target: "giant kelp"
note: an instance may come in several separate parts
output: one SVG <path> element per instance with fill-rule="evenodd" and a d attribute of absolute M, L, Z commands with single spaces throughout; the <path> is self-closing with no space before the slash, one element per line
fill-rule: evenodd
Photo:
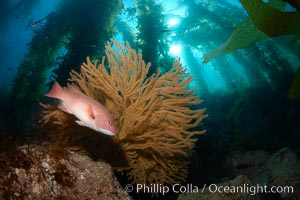
<path fill-rule="evenodd" d="M 81 0 L 76 2 L 63 1 L 58 10 L 49 14 L 46 23 L 41 28 L 36 30 L 33 39 L 29 44 L 28 53 L 18 69 L 17 77 L 15 79 L 12 91 L 14 96 L 12 101 L 17 105 L 21 104 L 26 105 L 37 102 L 38 100 L 45 91 L 45 87 L 46 77 L 50 77 L 47 73 L 55 64 L 55 58 L 59 58 L 59 48 L 64 47 L 67 49 L 67 55 L 62 59 L 63 61 L 60 65 L 65 65 L 56 71 L 56 75 L 60 80 L 64 78 L 64 74 L 68 74 L 69 69 L 65 69 L 73 64 L 78 67 L 87 55 L 94 55 L 98 53 L 95 48 L 90 47 L 90 45 L 97 45 L 105 43 L 116 31 L 112 28 L 114 20 L 122 8 L 120 0 L 116 0 L 108 2 L 104 5 L 102 1 L 91 1 Z M 99 22 L 103 15 L 107 19 Z M 80 10 L 85 10 L 86 14 L 82 15 Z M 69 59 L 70 55 L 73 60 L 72 63 Z M 88 44 L 82 47 L 82 43 Z M 83 30 L 86 34 L 81 34 Z M 75 57 L 77 62 L 75 62 Z"/>
<path fill-rule="evenodd" d="M 160 70 L 148 77 L 149 70 L 151 63 L 145 64 L 142 58 L 142 54 L 138 54 L 130 46 L 128 42 L 125 46 L 113 40 L 114 48 L 108 42 L 106 46 L 106 56 L 109 66 L 109 70 L 105 65 L 105 57 L 103 57 L 101 63 L 93 62 L 88 58 L 86 63 L 81 66 L 81 72 L 71 71 L 70 83 L 87 95 L 103 103 L 109 109 L 113 116 L 119 133 L 115 138 L 111 138 L 113 146 L 106 147 L 111 149 L 107 152 L 110 156 L 116 151 L 122 151 L 125 157 L 125 162 L 116 166 L 112 164 L 115 170 L 127 173 L 128 177 L 136 183 L 143 183 L 147 184 L 156 183 L 163 183 L 172 184 L 184 181 L 187 175 L 187 171 L 188 157 L 197 139 L 193 137 L 205 132 L 202 130 L 195 130 L 205 116 L 204 109 L 191 109 L 191 106 L 198 106 L 201 102 L 198 96 L 194 94 L 194 89 L 188 88 L 192 78 L 182 67 L 179 60 L 175 61 L 172 68 L 166 74 L 161 74 Z M 44 106 L 46 109 L 43 115 L 42 122 L 51 126 L 62 126 L 60 134 L 79 131 L 85 132 L 91 131 L 76 125 L 70 115 L 49 106 Z M 102 137 L 107 139 L 100 142 L 109 142 L 106 135 Z"/>
<path fill-rule="evenodd" d="M 105 53 L 99 50 L 106 41 L 116 33 L 116 27 L 114 27 L 114 23 L 117 19 L 118 15 L 122 8 L 122 0 L 116 0 L 107 1 L 99 0 L 94 0 L 90 1 L 84 0 L 77 0 L 75 4 L 73 1 L 63 1 L 61 7 L 60 11 L 57 15 L 57 19 L 67 21 L 68 23 L 68 28 L 67 32 L 69 36 L 64 45 L 68 52 L 64 56 L 55 72 L 57 79 L 60 83 L 66 83 L 68 76 L 68 72 L 72 69 L 79 69 L 81 64 L 87 56 L 93 57 L 100 54 L 101 56 Z M 83 11 L 86 14 L 82 14 Z"/>
<path fill-rule="evenodd" d="M 273 7 L 268 4 L 263 2 L 260 0 L 246 1 L 248 0 L 240 0 L 243 6 L 247 12 L 250 18 L 254 24 L 259 30 L 272 37 L 283 35 L 294 35 L 297 41 L 300 37 L 300 16 L 298 12 L 284 12 Z"/>
<path fill-rule="evenodd" d="M 244 0 L 240 0 L 243 6 L 247 12 L 249 16 L 249 18 L 239 24 L 235 29 L 227 41 L 216 49 L 208 53 L 203 56 L 203 62 L 206 63 L 210 61 L 211 59 L 220 55 L 229 53 L 238 49 L 244 48 L 258 41 L 268 37 L 268 36 L 273 37 L 283 35 L 295 35 L 294 43 L 299 38 L 300 30 L 300 16 L 298 12 L 285 12 L 283 11 L 285 7 L 286 3 L 279 0 L 272 0 L 267 3 L 265 3 L 260 0 L 250 1 Z"/>
<path fill-rule="evenodd" d="M 144 60 L 147 62 L 151 62 L 152 66 L 149 71 L 149 75 L 155 72 L 157 67 L 161 67 L 161 70 L 168 71 L 170 66 L 172 65 L 172 61 L 168 53 L 168 47 L 166 39 L 164 39 L 164 35 L 163 30 L 168 29 L 164 23 L 163 6 L 153 0 L 136 0 L 136 5 L 138 24 L 137 26 L 138 32 L 136 37 L 137 41 L 137 47 L 143 52 L 144 56 Z"/>
<path fill-rule="evenodd" d="M 202 65 L 197 58 L 204 50 L 214 48 L 219 43 L 226 39 L 226 33 L 231 31 L 236 25 L 240 23 L 240 18 L 246 15 L 239 9 L 230 3 L 224 0 L 210 1 L 191 1 L 185 0 L 180 2 L 178 6 L 186 8 L 186 16 L 181 18 L 180 16 L 180 26 L 176 27 L 175 31 L 176 36 L 170 36 L 175 40 L 180 39 L 182 44 L 184 44 L 181 49 L 181 55 L 183 55 L 186 62 L 192 75 L 194 75 L 196 83 L 201 85 L 201 94 L 205 94 L 212 85 L 207 83 L 204 73 L 204 68 L 198 67 Z M 224 67 L 229 64 L 226 59 L 222 59 L 222 64 L 214 66 L 214 70 L 218 71 L 225 80 L 229 80 L 228 83 L 232 82 L 233 78 L 231 73 L 226 73 L 229 68 Z"/>
<path fill-rule="evenodd" d="M 229 53 L 238 49 L 244 48 L 255 42 L 263 39 L 267 37 L 267 35 L 260 31 L 256 29 L 256 28 L 250 19 L 247 19 L 239 24 L 225 43 L 221 45 L 216 49 L 208 53 L 203 56 L 203 63 L 208 63 L 211 59 L 220 55 Z M 245 39 L 245 35 L 247 35 L 247 39 Z"/>
<path fill-rule="evenodd" d="M 17 74 L 14 80 L 12 91 L 12 97 L 11 101 L 18 110 L 22 107 L 27 107 L 34 103 L 38 102 L 39 97 L 46 91 L 45 83 L 47 79 L 47 70 L 51 69 L 56 52 L 63 42 L 64 36 L 63 32 L 66 31 L 64 26 L 57 25 L 55 29 L 51 28 L 54 26 L 49 22 L 55 22 L 55 15 L 56 14 L 52 13 L 47 16 L 47 23 L 40 29 L 36 30 L 31 42 L 28 45 L 28 52 L 18 68 Z"/>
<path fill-rule="evenodd" d="M 38 102 L 47 89 L 48 82 L 55 77 L 62 83 L 66 80 L 69 72 L 71 68 L 79 67 L 87 55 L 93 56 L 101 52 L 97 51 L 97 45 L 101 45 L 116 33 L 113 27 L 114 21 L 122 8 L 122 4 L 121 0 L 105 1 L 94 0 L 90 1 L 84 0 L 77 1 L 62 1 L 57 11 L 49 14 L 46 18 L 45 24 L 40 26 L 34 33 L 32 40 L 28 45 L 28 52 L 20 65 L 12 87 L 11 103 L 12 119 L 9 121 L 21 121 L 16 117 L 22 113 L 26 113 L 27 118 L 34 114 L 32 109 Z M 62 47 L 67 51 L 64 55 L 60 55 Z M 24 124 L 20 124 L 17 128 L 24 130 Z M 85 12 L 84 16 L 81 12 Z"/>

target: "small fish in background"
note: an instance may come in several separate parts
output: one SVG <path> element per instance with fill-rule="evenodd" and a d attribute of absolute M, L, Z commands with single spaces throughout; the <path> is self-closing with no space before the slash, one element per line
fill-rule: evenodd
<path fill-rule="evenodd" d="M 32 26 L 33 28 L 41 24 L 41 22 L 47 18 L 47 16 L 45 17 L 40 19 L 36 21 L 31 24 L 31 28 Z"/>
<path fill-rule="evenodd" d="M 167 33 L 171 31 L 172 30 L 166 29 L 165 30 L 161 30 L 161 33 Z"/>
<path fill-rule="evenodd" d="M 7 69 L 10 71 L 14 70 L 13 69 L 13 67 L 8 67 Z"/>
<path fill-rule="evenodd" d="M 52 88 L 45 96 L 58 99 L 61 101 L 58 108 L 63 111 L 71 114 L 77 117 L 80 120 L 76 120 L 76 123 L 82 126 L 88 127 L 96 131 L 104 134 L 113 136 L 117 134 L 117 131 L 115 126 L 111 115 L 105 107 L 95 100 L 85 95 L 69 84 L 66 88 L 62 88 L 57 82 L 54 82 Z"/>
<path fill-rule="evenodd" d="M 42 23 L 48 16 L 47 16 L 45 17 L 44 17 L 36 21 L 33 21 L 33 17 L 32 20 L 31 18 L 27 25 L 26 29 L 27 31 L 29 27 L 35 28 L 36 27 Z"/>

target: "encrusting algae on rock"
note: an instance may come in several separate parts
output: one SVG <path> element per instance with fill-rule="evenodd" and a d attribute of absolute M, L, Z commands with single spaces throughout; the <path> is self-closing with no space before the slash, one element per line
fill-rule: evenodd
<path fill-rule="evenodd" d="M 69 81 L 75 88 L 104 105 L 109 111 L 113 117 L 118 133 L 115 137 L 98 134 L 87 128 L 77 126 L 74 117 L 50 105 L 43 105 L 45 109 L 42 114 L 41 122 L 46 126 L 60 126 L 59 134 L 68 134 L 70 139 L 74 135 L 94 134 L 104 146 L 101 150 L 105 157 L 109 157 L 113 168 L 117 171 L 126 173 L 133 183 L 142 183 L 146 184 L 157 183 L 172 184 L 185 181 L 189 156 L 197 140 L 196 136 L 206 132 L 197 128 L 206 116 L 205 109 L 199 109 L 201 101 L 198 96 L 194 93 L 195 89 L 190 89 L 189 85 L 193 79 L 182 67 L 179 59 L 175 61 L 171 70 L 162 75 L 159 69 L 155 75 L 147 76 L 151 63 L 145 64 L 142 58 L 142 54 L 137 52 L 130 47 L 129 43 L 121 44 L 112 39 L 113 46 L 108 42 L 106 46 L 106 57 L 102 57 L 102 63 L 92 62 L 88 57 L 86 62 L 81 67 L 81 73 L 72 71 Z M 122 159 L 114 157 L 116 153 L 120 155 Z M 108 63 L 106 67 L 106 58 Z"/>

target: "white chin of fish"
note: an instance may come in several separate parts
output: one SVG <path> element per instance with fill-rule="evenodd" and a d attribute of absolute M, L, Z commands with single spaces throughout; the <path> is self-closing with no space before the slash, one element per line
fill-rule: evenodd
<path fill-rule="evenodd" d="M 97 128 L 98 131 L 102 133 L 107 135 L 114 136 L 115 134 L 110 131 L 105 129 Z"/>

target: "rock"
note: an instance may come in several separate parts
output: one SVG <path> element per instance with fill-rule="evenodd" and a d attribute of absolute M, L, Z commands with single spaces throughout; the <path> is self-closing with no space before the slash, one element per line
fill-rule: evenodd
<path fill-rule="evenodd" d="M 67 159 L 56 159 L 50 158 L 41 145 L 39 146 L 30 145 L 19 148 L 15 153 L 17 155 L 7 155 L 6 161 L 0 151 L 0 162 L 4 168 L 1 168 L 2 172 L 0 172 L 0 199 L 66 199 L 70 200 L 95 199 L 103 199 L 107 200 L 114 199 L 132 199 L 125 191 L 114 176 L 111 166 L 103 162 L 95 161 L 91 160 L 89 157 L 69 150 Z"/>
<path fill-rule="evenodd" d="M 241 192 L 248 189 L 252 186 L 252 184 L 249 179 L 245 176 L 241 175 L 230 181 L 218 184 L 216 185 L 214 184 L 208 185 L 202 194 L 201 188 L 198 193 L 184 193 L 179 195 L 177 200 L 200 200 L 198 199 L 205 200 L 225 200 L 223 199 L 230 200 L 257 200 L 261 199 L 256 195 L 252 195 L 255 194 L 250 192 L 252 191 L 246 192 Z M 221 188 L 221 192 L 215 191 L 216 187 Z M 228 192 L 223 192 L 227 189 L 224 188 L 229 188 Z"/>
<path fill-rule="evenodd" d="M 300 187 L 300 161 L 296 154 L 288 148 L 282 148 L 277 152 L 273 154 L 267 153 L 265 150 L 249 151 L 243 153 L 239 152 L 232 155 L 233 175 L 245 174 L 250 179 L 253 184 L 262 186 L 266 186 L 267 190 L 269 191 L 272 186 L 278 186 L 279 191 L 272 194 L 269 192 L 265 192 L 262 196 L 268 196 L 270 200 L 272 195 L 276 195 L 283 199 L 300 199 L 299 189 Z M 286 191 L 290 189 L 290 192 Z"/>
<path fill-rule="evenodd" d="M 269 157 L 270 156 L 266 151 L 262 150 L 258 150 L 254 151 L 248 151 L 241 153 L 243 152 L 236 152 L 232 155 L 232 159 L 233 175 L 236 176 L 240 175 L 241 174 L 248 176 L 248 177 L 252 175 L 254 171 L 258 170 L 259 169 L 265 164 Z"/>
<path fill-rule="evenodd" d="M 283 148 L 271 156 L 263 166 L 252 174 L 251 182 L 256 183 L 263 185 L 267 185 L 269 188 L 273 186 L 279 186 L 281 191 L 282 187 L 287 187 L 292 186 L 294 191 L 292 192 L 280 192 L 282 199 L 300 199 L 300 190 L 299 192 L 300 184 L 300 161 L 296 154 L 288 148 Z"/>

